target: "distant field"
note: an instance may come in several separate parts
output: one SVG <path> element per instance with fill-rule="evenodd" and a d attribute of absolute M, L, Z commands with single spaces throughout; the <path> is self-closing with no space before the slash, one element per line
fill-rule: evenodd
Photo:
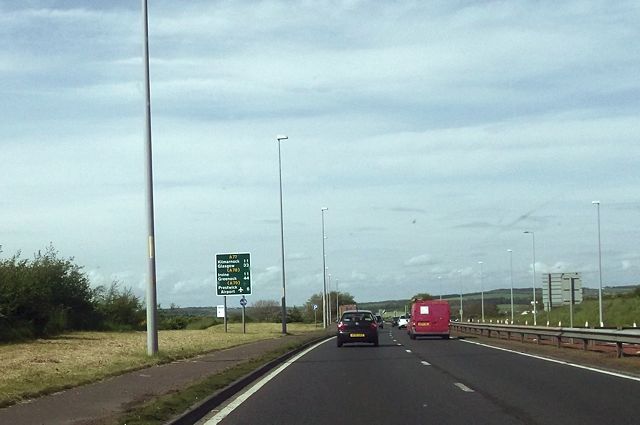
<path fill-rule="evenodd" d="M 158 337 L 160 355 L 154 359 L 146 355 L 146 333 L 142 332 L 115 333 L 111 332 L 77 332 L 63 335 L 55 338 L 31 342 L 0 345 L 0 377 L 0 407 L 29 397 L 52 392 L 140 368 L 181 358 L 191 357 L 197 354 L 230 347 L 254 341 L 281 337 L 281 324 L 259 323 L 247 323 L 247 334 L 242 334 L 242 323 L 233 323 L 228 326 L 229 333 L 225 333 L 223 325 L 214 326 L 205 330 L 192 330 L 160 331 Z M 317 330 L 313 324 L 304 324 L 292 323 L 287 325 L 289 333 L 297 334 Z"/>
<path fill-rule="evenodd" d="M 632 298 L 603 298 L 603 314 L 605 326 L 614 326 L 631 327 L 635 323 L 640 325 L 640 297 Z M 584 326 L 586 322 L 591 326 L 599 326 L 599 311 L 597 299 L 589 299 L 578 305 L 574 305 L 574 326 Z M 550 313 L 544 312 L 539 313 L 538 324 L 545 324 L 548 320 L 551 326 L 557 326 L 560 321 L 563 326 L 569 326 L 570 322 L 570 312 L 569 305 L 552 309 Z"/>
<path fill-rule="evenodd" d="M 405 300 L 392 300 L 372 302 L 358 303 L 359 308 L 375 311 L 379 311 L 386 310 L 385 317 L 390 317 L 395 313 L 398 315 L 404 314 L 405 310 L 410 304 L 410 299 Z M 499 310 L 504 313 L 510 312 L 510 304 L 505 304 L 509 302 L 511 295 L 510 289 L 493 289 L 484 292 L 485 303 L 494 300 L 498 300 Z M 516 312 L 522 312 L 529 309 L 532 295 L 532 288 L 514 288 L 514 306 Z M 634 285 L 611 287 L 607 286 L 603 288 L 603 295 L 620 295 L 632 292 L 638 286 Z M 457 306 L 460 298 L 460 294 L 443 294 L 443 299 L 452 303 L 452 313 L 457 312 Z M 470 293 L 463 293 L 463 302 L 481 302 L 481 292 L 472 292 Z M 598 294 L 598 290 L 591 288 L 583 288 L 585 300 L 596 298 Z M 536 292 L 539 300 L 542 295 L 542 289 L 538 286 Z M 434 295 L 434 298 L 438 299 L 440 295 Z"/>

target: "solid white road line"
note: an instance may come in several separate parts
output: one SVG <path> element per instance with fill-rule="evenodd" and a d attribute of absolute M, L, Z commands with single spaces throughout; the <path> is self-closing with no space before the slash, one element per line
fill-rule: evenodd
<path fill-rule="evenodd" d="M 422 364 L 426 366 L 430 366 L 431 364 L 429 362 L 425 361 L 421 361 Z"/>
<path fill-rule="evenodd" d="M 256 383 L 250 388 L 222 409 L 204 424 L 207 425 L 215 425 L 219 423 L 234 410 L 272 379 L 289 366 L 312 350 L 325 343 L 334 339 L 336 337 L 333 337 L 318 343 L 308 348 L 287 361 Z"/>
<path fill-rule="evenodd" d="M 465 385 L 461 383 L 454 383 L 454 385 L 460 389 L 465 392 L 473 392 L 475 391 Z"/>
<path fill-rule="evenodd" d="M 504 348 L 481 343 L 477 342 L 460 339 L 460 341 L 485 347 L 503 351 L 551 362 L 565 365 L 604 374 L 621 378 L 628 379 L 640 382 L 640 378 L 632 376 L 591 367 L 554 359 L 531 354 L 521 352 Z"/>

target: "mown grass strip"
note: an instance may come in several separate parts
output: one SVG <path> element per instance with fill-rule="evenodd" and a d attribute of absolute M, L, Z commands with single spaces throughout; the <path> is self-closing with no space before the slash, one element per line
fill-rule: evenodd
<path fill-rule="evenodd" d="M 313 339 L 306 339 L 270 352 L 258 358 L 234 366 L 219 374 L 214 375 L 178 391 L 167 394 L 136 406 L 130 407 L 128 411 L 114 420 L 111 424 L 147 425 L 163 424 L 185 411 L 195 404 L 200 402 L 214 393 L 271 361 L 286 353 L 302 346 Z"/>
<path fill-rule="evenodd" d="M 247 326 L 247 334 L 242 334 L 242 324 L 231 324 L 226 334 L 222 325 L 202 330 L 159 331 L 160 354 L 151 358 L 146 355 L 145 332 L 76 332 L 49 339 L 0 345 L 0 377 L 0 407 L 12 405 L 19 401 L 52 393 L 147 367 L 262 340 L 281 338 L 280 324 L 257 323 Z M 303 334 L 315 331 L 313 325 L 291 324 L 291 333 Z"/>

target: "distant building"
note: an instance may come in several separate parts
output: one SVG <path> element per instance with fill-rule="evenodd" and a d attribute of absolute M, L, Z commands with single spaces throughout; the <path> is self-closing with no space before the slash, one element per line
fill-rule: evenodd
<path fill-rule="evenodd" d="M 583 299 L 583 293 L 580 273 L 548 273 L 542 275 L 542 300 L 544 305 L 544 309 L 548 312 L 551 308 L 564 305 L 575 304 L 581 304 Z M 573 296 L 571 289 L 573 287 Z"/>

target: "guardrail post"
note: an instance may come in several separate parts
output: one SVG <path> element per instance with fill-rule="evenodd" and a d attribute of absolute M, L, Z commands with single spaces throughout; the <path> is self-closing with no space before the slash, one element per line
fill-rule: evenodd
<path fill-rule="evenodd" d="M 516 341 L 519 334 L 520 343 L 531 342 L 541 346 L 543 337 L 549 339 L 549 343 L 563 349 L 563 338 L 572 346 L 576 343 L 582 346 L 582 350 L 587 351 L 602 344 L 616 347 L 616 356 L 620 358 L 625 357 L 624 344 L 639 345 L 640 337 L 636 331 L 629 331 L 620 328 L 611 330 L 603 329 L 591 329 L 559 328 L 549 329 L 538 327 L 501 327 L 489 325 L 459 324 L 452 324 L 451 328 L 460 331 L 485 336 L 489 338 L 496 337 L 501 340 L 505 332 L 508 341 L 513 339 L 515 334 Z"/>

